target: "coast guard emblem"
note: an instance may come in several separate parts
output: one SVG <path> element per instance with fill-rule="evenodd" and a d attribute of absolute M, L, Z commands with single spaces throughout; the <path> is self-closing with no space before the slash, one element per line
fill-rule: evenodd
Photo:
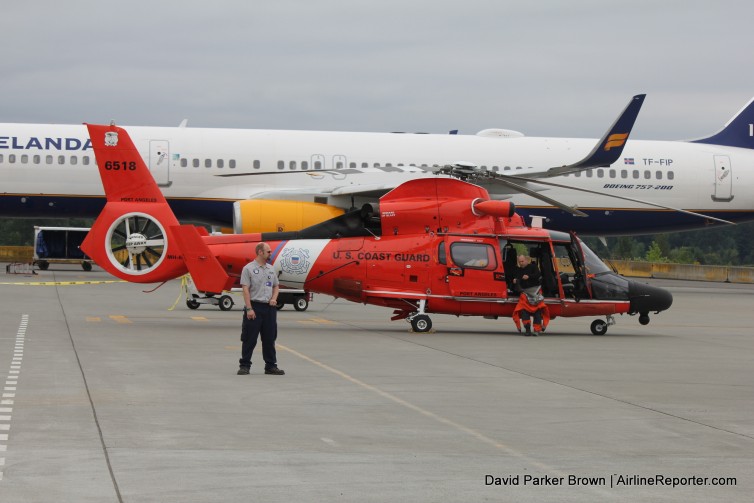
<path fill-rule="evenodd" d="M 117 146 L 118 142 L 118 133 L 116 132 L 106 132 L 105 135 L 105 146 L 114 147 L 112 146 Z"/>
<path fill-rule="evenodd" d="M 303 274 L 307 272 L 310 266 L 309 257 L 309 250 L 298 248 L 286 248 L 283 252 L 281 258 L 282 259 L 281 266 L 282 271 L 289 274 Z"/>

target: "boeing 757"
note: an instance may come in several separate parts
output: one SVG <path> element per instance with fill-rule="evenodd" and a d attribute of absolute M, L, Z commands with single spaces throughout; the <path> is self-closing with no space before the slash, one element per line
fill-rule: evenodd
<path fill-rule="evenodd" d="M 754 220 L 754 99 L 714 135 L 693 141 L 650 141 L 627 139 L 645 95 L 632 97 L 627 107 L 600 140 L 530 137 L 513 130 L 487 129 L 473 135 L 254 130 L 180 127 L 125 127 L 179 219 L 233 228 L 237 232 L 285 231 L 302 228 L 377 199 L 406 180 L 422 177 L 452 176 L 484 186 L 496 200 L 513 198 L 521 214 L 546 217 L 550 228 L 601 236 L 672 231 Z M 85 126 L 79 125 L 0 124 L 0 215 L 27 217 L 95 217 L 103 207 L 105 200 Z"/>

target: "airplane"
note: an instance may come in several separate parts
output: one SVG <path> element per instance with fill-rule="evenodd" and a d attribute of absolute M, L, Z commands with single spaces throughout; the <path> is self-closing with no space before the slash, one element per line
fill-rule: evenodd
<path fill-rule="evenodd" d="M 487 129 L 473 135 L 294 131 L 188 128 L 185 122 L 175 128 L 133 127 L 127 129 L 179 220 L 233 228 L 234 232 L 286 231 L 300 229 L 373 201 L 409 179 L 449 175 L 484 186 L 496 200 L 516 197 L 518 212 L 528 219 L 532 214 L 545 217 L 550 228 L 599 236 L 643 234 L 709 227 L 754 219 L 754 143 L 754 98 L 715 135 L 692 141 L 648 141 L 627 139 L 645 95 L 636 95 L 602 140 L 528 137 L 507 129 Z M 91 144 L 83 125 L 0 124 L 0 177 L 4 185 L 0 198 L 0 215 L 19 217 L 95 217 L 106 203 L 94 167 Z"/>
<path fill-rule="evenodd" d="M 492 200 L 484 188 L 454 178 L 423 178 L 407 181 L 380 198 L 378 205 L 368 205 L 299 231 L 210 235 L 205 228 L 179 223 L 125 129 L 112 125 L 87 125 L 107 201 L 80 248 L 107 272 L 128 282 L 159 283 L 190 273 L 197 290 L 217 295 L 237 285 L 242 268 L 255 258 L 255 245 L 263 240 L 274 250 L 270 259 L 283 286 L 394 309 L 392 320 L 407 319 L 415 332 L 428 332 L 433 325 L 429 313 L 515 318 L 520 295 L 513 291 L 511 279 L 519 251 L 534 257 L 542 274 L 541 296 L 550 320 L 559 317 L 606 316 L 591 323 L 592 334 L 605 334 L 617 314 L 638 314 L 640 324 L 648 324 L 650 312 L 658 313 L 671 307 L 672 295 L 663 289 L 629 280 L 613 272 L 576 235 L 543 229 L 541 225 L 527 226 L 510 201 Z"/>

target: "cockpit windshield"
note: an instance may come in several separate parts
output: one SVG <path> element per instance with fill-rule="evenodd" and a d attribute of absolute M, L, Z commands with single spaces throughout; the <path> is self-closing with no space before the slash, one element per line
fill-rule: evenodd
<path fill-rule="evenodd" d="M 587 274 L 592 274 L 597 275 L 606 272 L 613 272 L 584 242 L 579 239 L 579 242 L 583 252 Z"/>

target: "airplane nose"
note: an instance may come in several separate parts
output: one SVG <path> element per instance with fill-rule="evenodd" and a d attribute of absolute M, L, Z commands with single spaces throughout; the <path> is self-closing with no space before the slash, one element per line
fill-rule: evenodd
<path fill-rule="evenodd" d="M 650 312 L 664 311 L 672 305 L 673 299 L 672 294 L 667 290 L 641 283 L 629 281 L 629 290 L 630 312 L 635 313 L 646 314 Z"/>

